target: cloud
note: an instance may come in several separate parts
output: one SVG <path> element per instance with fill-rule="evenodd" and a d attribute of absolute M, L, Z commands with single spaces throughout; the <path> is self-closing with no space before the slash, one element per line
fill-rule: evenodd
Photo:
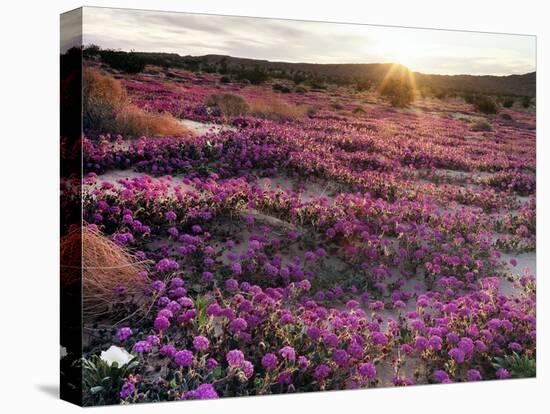
<path fill-rule="evenodd" d="M 535 38 L 528 36 L 500 35 L 481 33 L 415 29 L 349 24 L 293 21 L 289 20 L 210 15 L 86 7 L 84 11 L 84 23 L 83 32 L 85 44 L 94 43 L 107 48 L 155 52 L 169 52 L 185 55 L 221 54 L 259 59 L 319 63 L 351 63 L 398 62 L 406 64 L 414 70 L 429 73 L 443 73 L 504 74 L 529 72 L 535 69 Z"/>

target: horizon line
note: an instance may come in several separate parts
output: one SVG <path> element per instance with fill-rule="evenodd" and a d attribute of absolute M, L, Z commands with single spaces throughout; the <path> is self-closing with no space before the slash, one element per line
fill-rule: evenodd
<path fill-rule="evenodd" d="M 174 55 L 181 57 L 186 57 L 199 58 L 209 56 L 218 56 L 255 61 L 274 63 L 298 64 L 313 65 L 399 65 L 404 67 L 411 72 L 415 74 L 425 75 L 446 76 L 462 76 L 483 77 L 487 76 L 498 77 L 521 76 L 527 75 L 532 73 L 536 73 L 536 67 L 531 71 L 520 73 L 496 74 L 492 74 L 488 73 L 484 74 L 460 73 L 454 73 L 450 74 L 446 73 L 426 72 L 411 70 L 407 65 L 397 62 L 351 62 L 325 63 L 317 62 L 295 61 L 276 60 L 253 58 L 222 54 L 210 53 L 199 55 L 193 55 L 189 54 L 185 55 L 176 52 L 156 51 L 149 51 L 127 50 L 120 48 L 116 49 L 108 48 L 104 48 L 100 45 L 94 44 L 82 45 L 83 49 L 90 46 L 97 46 L 103 50 L 108 50 L 119 51 L 129 53 L 140 53 L 144 54 L 151 53 L 162 53 Z"/>

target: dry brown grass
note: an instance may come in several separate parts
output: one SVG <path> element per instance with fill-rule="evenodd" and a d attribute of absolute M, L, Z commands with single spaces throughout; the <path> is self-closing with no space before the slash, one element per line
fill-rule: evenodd
<path fill-rule="evenodd" d="M 473 131 L 477 132 L 482 131 L 492 131 L 493 129 L 490 123 L 486 120 L 480 119 L 482 120 L 477 120 L 470 125 L 470 130 Z"/>
<path fill-rule="evenodd" d="M 144 263 L 139 261 L 127 251 L 113 242 L 98 231 L 84 227 L 72 231 L 62 238 L 60 248 L 60 256 L 62 269 L 61 276 L 61 285 L 63 289 L 70 289 L 82 283 L 82 306 L 84 321 L 89 322 L 113 314 L 113 304 L 120 302 L 120 294 L 116 289 L 123 288 L 125 293 L 130 295 L 141 294 L 143 288 L 147 282 Z"/>
<path fill-rule="evenodd" d="M 273 120 L 293 120 L 302 118 L 307 115 L 310 108 L 306 106 L 299 106 L 281 99 L 275 97 L 263 98 L 250 98 L 246 99 L 242 96 L 230 93 L 208 95 L 205 106 L 218 108 L 223 115 L 227 116 L 252 115 Z"/>
<path fill-rule="evenodd" d="M 138 135 L 155 136 L 179 136 L 190 132 L 170 114 L 166 113 L 154 113 L 143 110 L 132 104 L 127 104 L 118 111 L 116 119 L 117 125 L 119 130 L 134 136 Z"/>
<path fill-rule="evenodd" d="M 299 106 L 281 99 L 275 98 L 257 98 L 249 101 L 250 109 L 251 114 L 268 119 L 275 120 L 294 120 L 304 118 L 308 113 L 308 106 Z"/>
<path fill-rule="evenodd" d="M 84 72 L 83 101 L 83 123 L 86 130 L 134 135 L 164 136 L 189 134 L 189 130 L 180 123 L 171 115 L 167 113 L 155 113 L 146 111 L 132 104 L 122 83 L 118 80 L 94 68 L 86 68 Z"/>
<path fill-rule="evenodd" d="M 219 94 L 215 94 L 209 95 L 206 101 L 206 106 L 211 107 L 217 108 L 223 115 L 228 116 L 235 116 L 244 115 L 249 112 L 250 108 L 246 100 L 242 96 L 230 93 L 223 93 Z"/>

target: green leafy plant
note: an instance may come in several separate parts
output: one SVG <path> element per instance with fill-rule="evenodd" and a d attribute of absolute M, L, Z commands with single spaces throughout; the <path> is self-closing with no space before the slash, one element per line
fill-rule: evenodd
<path fill-rule="evenodd" d="M 84 405 L 111 404 L 118 403 L 120 390 L 126 378 L 134 372 L 139 363 L 135 358 L 126 364 L 119 366 L 117 362 L 114 362 L 110 365 L 95 354 L 89 359 L 83 358 L 80 362 L 82 369 L 82 379 L 84 398 Z"/>
<path fill-rule="evenodd" d="M 536 360 L 527 355 L 520 355 L 514 351 L 512 355 L 507 355 L 503 357 L 495 357 L 493 365 L 495 369 L 503 368 L 508 370 L 511 374 L 513 378 L 528 378 L 536 376 Z"/>

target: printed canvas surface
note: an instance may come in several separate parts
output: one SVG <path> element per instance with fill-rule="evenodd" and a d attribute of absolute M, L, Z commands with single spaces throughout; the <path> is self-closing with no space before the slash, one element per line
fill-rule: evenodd
<path fill-rule="evenodd" d="M 535 37 L 529 36 L 85 7 L 61 16 L 61 317 L 62 398 L 86 406 L 494 380 L 536 376 L 536 202 Z"/>

